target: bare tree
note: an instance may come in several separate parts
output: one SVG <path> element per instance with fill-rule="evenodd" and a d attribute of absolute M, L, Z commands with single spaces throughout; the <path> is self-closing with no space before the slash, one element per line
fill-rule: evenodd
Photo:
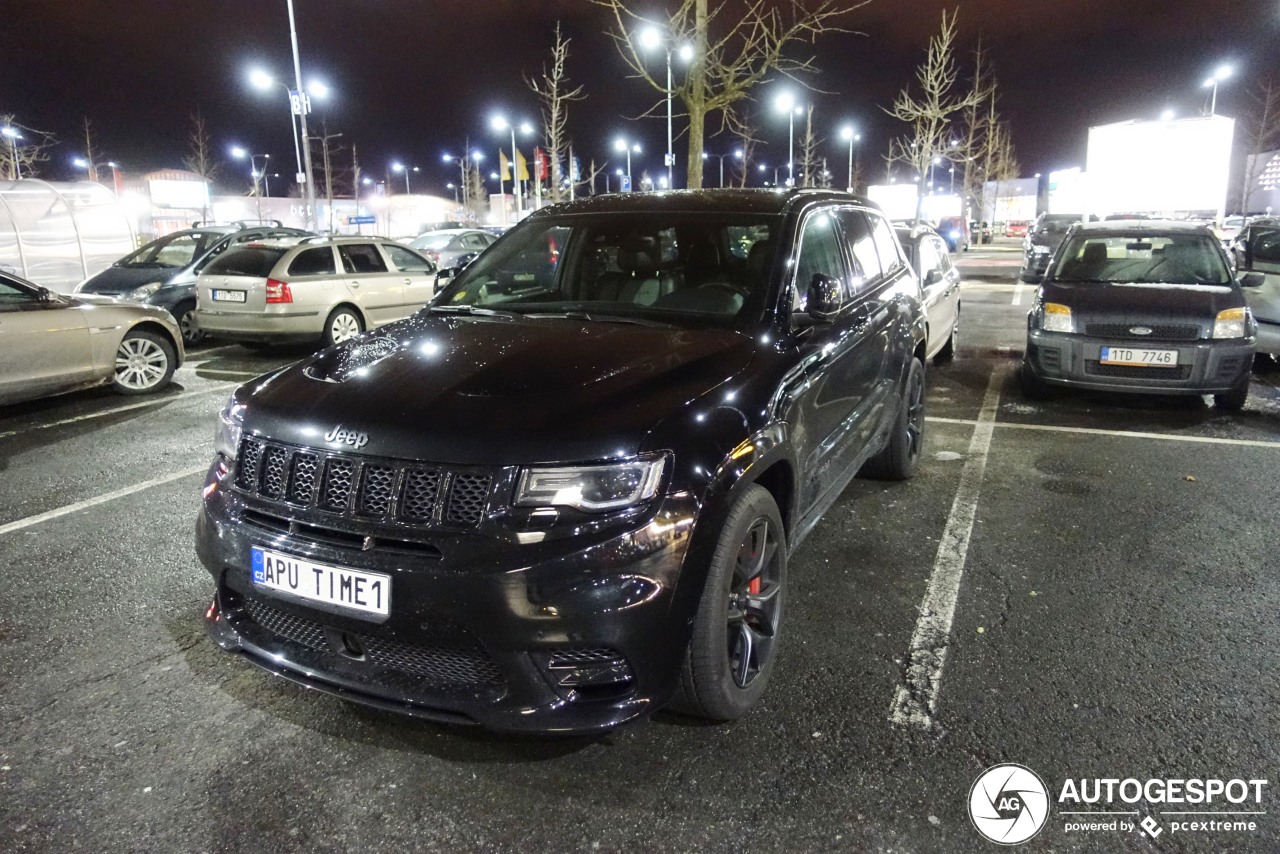
<path fill-rule="evenodd" d="M 818 164 L 817 149 L 821 142 L 815 135 L 813 129 L 813 113 L 814 107 L 812 103 L 807 106 L 805 129 L 801 138 L 799 163 L 802 178 L 800 186 L 807 187 L 820 186 Z"/>
<path fill-rule="evenodd" d="M 598 167 L 593 157 L 586 172 L 580 172 L 576 183 L 574 189 L 575 194 L 580 192 L 585 191 L 586 195 L 594 196 L 596 193 L 596 182 L 599 176 L 605 173 L 609 163 L 606 161 Z"/>
<path fill-rule="evenodd" d="M 994 129 L 999 122 L 995 107 L 997 96 L 997 84 L 980 39 L 974 55 L 973 74 L 971 80 L 971 102 L 962 110 L 963 137 L 951 158 L 962 165 L 962 193 L 966 204 L 976 204 L 979 211 L 978 219 L 982 218 L 984 188 L 990 174 L 994 158 L 993 144 L 998 141 Z"/>
<path fill-rule="evenodd" d="M 84 133 L 84 160 L 88 181 L 98 182 L 98 153 L 94 146 L 93 141 L 91 122 L 86 116 L 83 121 Z"/>
<path fill-rule="evenodd" d="M 991 154 L 989 180 L 994 182 L 995 195 L 992 212 L 993 220 L 998 219 L 997 209 L 1003 183 L 1017 179 L 1020 173 L 1020 166 L 1015 155 L 1008 123 L 998 121 L 990 129 L 991 140 L 990 144 Z"/>
<path fill-rule="evenodd" d="M 611 33 L 625 62 L 635 74 L 659 93 L 663 104 L 669 94 L 682 102 L 688 119 L 687 158 L 687 186 L 694 189 L 703 187 L 702 157 L 708 117 L 719 111 L 722 129 L 734 130 L 732 107 L 750 96 L 753 89 L 772 73 L 787 76 L 816 71 L 812 56 L 797 59 L 787 54 L 794 46 L 813 43 L 820 34 L 839 30 L 837 20 L 870 0 L 723 0 L 711 8 L 709 0 L 684 0 L 662 20 L 650 20 L 631 6 L 640 6 L 640 0 L 593 0 L 614 13 L 615 30 Z M 687 46 L 691 53 L 683 79 L 667 85 L 664 65 L 662 75 L 651 72 L 633 31 L 650 24 L 664 31 L 668 46 Z M 648 114 L 653 115 L 658 104 Z"/>
<path fill-rule="evenodd" d="M 12 130 L 15 135 L 0 137 L 0 179 L 15 180 L 21 177 L 36 177 L 39 173 L 39 165 L 49 160 L 49 149 L 57 142 L 54 134 L 21 125 L 15 122 L 12 114 L 0 115 L 0 126 Z"/>
<path fill-rule="evenodd" d="M 745 123 L 740 125 L 737 131 L 737 135 L 740 141 L 740 149 L 742 153 L 738 166 L 740 171 L 739 178 L 739 187 L 746 188 L 750 170 L 756 159 L 755 155 L 759 142 L 754 136 L 754 129 Z"/>
<path fill-rule="evenodd" d="M 550 160 L 550 192 L 552 203 L 561 202 L 563 193 L 564 179 L 562 165 L 569 143 L 566 130 L 569 103 L 586 99 L 583 85 L 570 87 L 565 69 L 571 39 L 564 38 L 558 21 L 555 30 L 555 43 L 552 49 L 550 68 L 544 65 L 539 78 L 526 77 L 526 83 L 540 100 L 544 131 L 544 145 Z"/>
<path fill-rule="evenodd" d="M 343 150 L 341 145 L 330 145 L 330 140 L 343 137 L 342 133 L 328 133 L 326 121 L 323 126 L 321 135 L 319 139 L 322 151 L 322 162 L 328 213 L 328 232 L 335 233 L 334 188 L 334 173 L 333 156 Z"/>
<path fill-rule="evenodd" d="M 206 182 L 206 190 L 204 194 L 203 219 L 208 221 L 209 215 L 208 201 L 209 195 L 208 184 L 212 182 L 220 165 L 212 153 L 211 137 L 201 113 L 198 111 L 190 115 L 191 129 L 188 135 L 188 154 L 182 161 L 188 170 L 202 177 Z"/>
<path fill-rule="evenodd" d="M 921 215 L 928 171 L 936 158 L 948 157 L 953 152 L 951 142 L 955 117 L 980 100 L 973 91 L 957 94 L 955 88 L 958 76 L 954 55 L 956 13 L 943 10 L 940 30 L 931 38 L 925 60 L 916 71 L 918 93 L 906 87 L 901 91 L 888 114 L 910 126 L 907 134 L 891 141 L 889 160 L 907 163 L 918 175 L 916 221 Z"/>
<path fill-rule="evenodd" d="M 1250 212 L 1250 200 L 1261 172 L 1265 165 L 1259 155 L 1271 149 L 1273 145 L 1280 144 L 1280 87 L 1272 77 L 1256 81 L 1249 91 L 1250 106 L 1240 117 L 1245 145 L 1245 171 L 1241 197 L 1240 212 L 1245 215 Z"/>

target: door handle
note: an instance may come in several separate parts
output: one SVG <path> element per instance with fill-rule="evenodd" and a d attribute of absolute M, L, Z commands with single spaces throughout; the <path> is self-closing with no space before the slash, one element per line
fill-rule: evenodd
<path fill-rule="evenodd" d="M 415 282 L 414 281 L 411 277 L 406 277 L 403 279 L 403 283 L 407 285 L 411 285 Z"/>
<path fill-rule="evenodd" d="M 350 287 L 352 287 L 356 288 L 360 287 L 360 282 L 356 281 L 353 281 L 348 283 Z"/>

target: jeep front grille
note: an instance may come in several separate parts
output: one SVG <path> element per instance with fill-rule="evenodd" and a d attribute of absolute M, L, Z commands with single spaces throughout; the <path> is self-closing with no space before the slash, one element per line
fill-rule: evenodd
<path fill-rule="evenodd" d="M 314 449 L 295 447 L 250 436 L 241 440 L 234 483 L 242 491 L 274 503 L 317 510 L 367 520 L 431 526 L 435 524 L 474 527 L 482 521 L 489 506 L 494 479 L 491 472 L 460 469 L 436 465 L 333 454 Z"/>

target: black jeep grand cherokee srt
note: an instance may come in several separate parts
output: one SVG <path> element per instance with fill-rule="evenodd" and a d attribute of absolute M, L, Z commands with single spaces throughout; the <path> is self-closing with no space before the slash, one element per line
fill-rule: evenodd
<path fill-rule="evenodd" d="M 907 478 L 918 465 L 923 427 L 924 325 L 919 288 L 888 222 L 874 206 L 854 196 L 822 191 L 718 191 L 599 197 L 537 211 L 457 275 L 422 312 L 241 386 L 222 412 L 197 529 L 197 551 L 217 586 L 206 624 L 217 643 L 275 674 L 348 699 L 413 715 L 516 731 L 585 732 L 607 729 L 666 705 L 716 721 L 740 717 L 760 698 L 775 660 L 785 609 L 787 557 L 861 468 L 886 478 Z"/>

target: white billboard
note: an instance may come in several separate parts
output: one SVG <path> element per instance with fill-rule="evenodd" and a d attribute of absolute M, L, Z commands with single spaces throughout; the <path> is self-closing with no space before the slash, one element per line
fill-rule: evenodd
<path fill-rule="evenodd" d="M 1164 215 L 1206 211 L 1220 218 L 1224 211 L 1227 193 L 1234 120 L 1220 116 L 1152 121 L 1131 121 L 1089 128 L 1086 171 L 1088 212 L 1102 216 L 1118 213 L 1140 213 Z"/>

